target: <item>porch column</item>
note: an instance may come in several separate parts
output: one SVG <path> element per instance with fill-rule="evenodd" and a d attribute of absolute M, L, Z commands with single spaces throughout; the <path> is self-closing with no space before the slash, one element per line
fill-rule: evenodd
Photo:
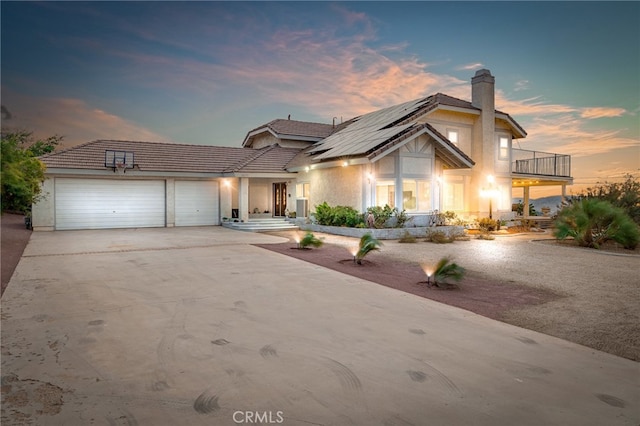
<path fill-rule="evenodd" d="M 224 217 L 228 218 L 232 218 L 232 191 L 231 182 L 229 178 L 221 179 L 220 190 L 220 220 Z"/>
<path fill-rule="evenodd" d="M 239 199 L 239 219 L 242 221 L 247 222 L 249 218 L 249 178 L 243 177 L 240 180 L 240 185 L 238 197 Z"/>
<path fill-rule="evenodd" d="M 566 200 L 566 184 L 562 184 L 561 189 L 561 205 L 565 205 L 564 204 Z"/>
<path fill-rule="evenodd" d="M 529 215 L 529 197 L 530 197 L 529 193 L 530 187 L 528 186 L 524 186 L 523 189 L 523 217 L 528 217 Z"/>

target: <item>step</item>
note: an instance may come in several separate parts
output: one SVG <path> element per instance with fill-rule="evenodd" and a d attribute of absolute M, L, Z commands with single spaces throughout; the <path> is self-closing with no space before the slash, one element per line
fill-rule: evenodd
<path fill-rule="evenodd" d="M 259 219 L 251 219 L 247 222 L 225 222 L 221 225 L 228 228 L 237 230 L 255 232 L 266 231 L 289 230 L 295 230 L 299 227 L 283 219 L 273 218 L 261 218 Z"/>

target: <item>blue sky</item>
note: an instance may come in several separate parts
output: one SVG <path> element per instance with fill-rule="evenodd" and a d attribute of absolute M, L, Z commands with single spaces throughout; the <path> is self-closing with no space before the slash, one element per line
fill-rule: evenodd
<path fill-rule="evenodd" d="M 573 154 L 573 172 L 578 186 L 640 172 L 640 2 L 85 2 L 1 2 L 2 19 L 2 104 L 12 116 L 3 115 L 2 126 L 31 129 L 38 135 L 64 134 L 66 146 L 105 138 L 239 146 L 248 131 L 277 117 L 331 123 L 333 117 L 345 120 L 376 109 L 439 92 L 469 100 L 471 78 L 477 69 L 488 67 L 496 78 L 497 108 L 510 114 L 528 131 L 528 137 L 517 142 L 521 148 Z"/>

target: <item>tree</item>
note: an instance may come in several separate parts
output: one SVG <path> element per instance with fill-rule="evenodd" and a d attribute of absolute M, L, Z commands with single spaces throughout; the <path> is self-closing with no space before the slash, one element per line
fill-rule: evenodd
<path fill-rule="evenodd" d="M 41 191 L 41 184 L 44 180 L 45 165 L 35 157 L 48 153 L 53 152 L 63 138 L 57 135 L 41 140 L 34 140 L 31 132 L 20 130 L 16 131 L 1 131 L 1 204 L 2 211 L 8 211 L 29 212 L 32 204 L 37 201 Z"/>

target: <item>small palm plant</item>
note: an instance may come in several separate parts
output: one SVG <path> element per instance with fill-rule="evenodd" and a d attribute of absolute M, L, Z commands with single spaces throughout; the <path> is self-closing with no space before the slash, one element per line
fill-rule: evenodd
<path fill-rule="evenodd" d="M 465 269 L 453 262 L 447 257 L 443 257 L 437 264 L 433 273 L 434 278 L 433 282 L 437 287 L 444 288 L 449 287 L 448 279 L 452 279 L 456 281 L 460 281 L 463 277 L 465 273 Z"/>
<path fill-rule="evenodd" d="M 299 242 L 298 245 L 300 249 L 305 249 L 311 247 L 309 246 L 315 247 L 317 248 L 322 246 L 323 245 L 323 241 L 315 236 L 312 232 L 307 232 L 304 236 Z"/>
<path fill-rule="evenodd" d="M 361 237 L 358 250 L 355 256 L 358 264 L 361 264 L 364 257 L 372 251 L 379 250 L 381 245 L 382 245 L 380 241 L 374 237 L 369 233 L 367 233 Z"/>

